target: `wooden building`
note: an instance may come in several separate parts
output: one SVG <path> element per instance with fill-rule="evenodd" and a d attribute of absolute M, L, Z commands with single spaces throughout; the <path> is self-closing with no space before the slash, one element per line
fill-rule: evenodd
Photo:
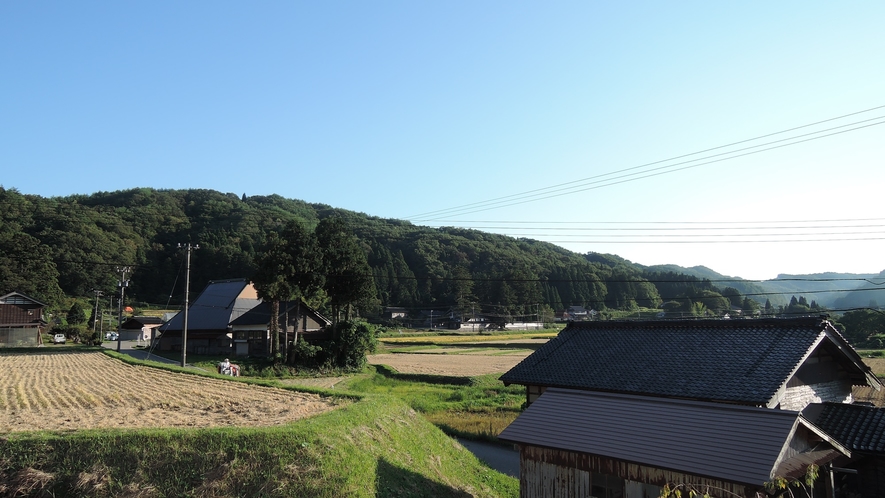
<path fill-rule="evenodd" d="M 263 302 L 231 322 L 230 326 L 233 336 L 235 355 L 240 356 L 265 356 L 271 354 L 271 338 L 269 327 L 272 310 L 271 302 Z M 327 333 L 331 324 L 330 320 L 309 306 L 303 300 L 299 302 L 293 301 L 281 301 L 278 323 L 286 325 L 286 343 L 291 344 L 295 339 L 296 335 L 302 340 L 313 342 L 328 338 Z"/>
<path fill-rule="evenodd" d="M 187 330 L 187 352 L 198 354 L 230 354 L 234 352 L 232 335 L 229 324 L 256 306 L 261 302 L 253 285 L 244 279 L 210 281 L 198 297 L 189 306 Z M 184 321 L 183 313 L 179 313 L 159 327 L 160 335 L 158 345 L 160 350 L 181 350 Z"/>
<path fill-rule="evenodd" d="M 13 292 L 0 296 L 0 347 L 35 347 L 43 344 L 42 335 L 47 325 L 43 315 L 45 304 L 18 292 Z"/>
<path fill-rule="evenodd" d="M 712 496 L 760 496 L 766 483 L 777 477 L 800 480 L 811 464 L 822 467 L 818 487 L 836 483 L 834 468 L 864 461 L 845 439 L 821 429 L 803 410 L 820 403 L 851 406 L 853 386 L 862 385 L 878 389 L 883 386 L 838 331 L 826 319 L 796 319 L 621 322 L 571 322 L 565 330 L 501 377 L 505 384 L 525 384 L 528 407 L 499 437 L 519 446 L 521 463 L 521 497 L 583 496 L 638 498 L 657 496 L 663 486 L 690 486 L 710 492 Z M 865 489 L 862 496 L 881 496 L 878 490 Z"/>

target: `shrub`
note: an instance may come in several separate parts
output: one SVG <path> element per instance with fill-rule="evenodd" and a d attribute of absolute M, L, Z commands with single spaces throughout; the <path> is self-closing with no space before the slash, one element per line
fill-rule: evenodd
<path fill-rule="evenodd" d="M 334 326 L 333 339 L 322 343 L 323 363 L 330 367 L 348 370 L 360 370 L 365 366 L 367 353 L 374 352 L 377 346 L 377 340 L 374 326 L 362 321 L 343 321 Z"/>

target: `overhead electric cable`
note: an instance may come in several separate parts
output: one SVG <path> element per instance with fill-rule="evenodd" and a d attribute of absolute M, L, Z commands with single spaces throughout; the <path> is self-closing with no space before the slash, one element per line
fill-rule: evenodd
<path fill-rule="evenodd" d="M 699 167 L 777 149 L 870 127 L 885 124 L 885 117 L 879 117 L 880 121 L 850 129 L 835 132 L 762 149 L 733 155 L 696 164 L 687 164 L 697 161 L 703 161 L 712 157 L 723 155 L 719 154 L 650 169 L 647 170 L 589 182 L 589 180 L 619 173 L 628 170 L 622 170 L 592 177 L 586 181 L 570 182 L 570 186 L 529 195 L 523 195 L 520 200 L 511 201 L 503 200 L 497 201 L 493 200 L 470 204 L 459 207 L 426 213 L 405 219 L 413 221 L 437 221 L 433 218 L 420 220 L 414 218 L 439 213 L 448 216 L 455 216 L 469 214 L 538 201 L 557 196 L 572 194 L 625 183 Z M 782 140 L 738 150 L 739 151 L 774 144 Z M 469 206 L 476 206 L 475 210 Z M 674 166 L 686 165 L 681 167 Z M 516 196 L 507 196 L 511 198 Z"/>
<path fill-rule="evenodd" d="M 532 197 L 549 194 L 561 191 L 560 187 L 566 187 L 564 191 L 574 187 L 576 183 L 583 183 L 600 178 L 677 160 L 762 139 L 837 120 L 885 108 L 885 105 L 874 107 L 859 111 L 767 134 L 699 151 L 616 171 L 586 178 L 573 182 L 568 182 L 500 197 L 493 199 L 471 203 L 452 208 L 432 211 L 405 218 L 409 220 L 424 216 L 434 216 L 451 211 L 455 212 L 482 206 L 486 206 L 504 203 L 511 199 L 528 195 Z M 883 118 L 882 116 L 835 127 L 762 144 L 710 156 L 708 158 L 772 144 L 805 136 L 816 134 Z M 851 131 L 883 123 L 882 122 L 855 128 L 843 132 Z M 791 145 L 804 142 L 807 140 L 790 143 L 786 145 Z M 822 138 L 838 133 L 834 133 L 815 138 Z M 699 158 L 688 162 L 704 160 L 704 158 Z M 660 167 L 665 169 L 674 165 Z"/>

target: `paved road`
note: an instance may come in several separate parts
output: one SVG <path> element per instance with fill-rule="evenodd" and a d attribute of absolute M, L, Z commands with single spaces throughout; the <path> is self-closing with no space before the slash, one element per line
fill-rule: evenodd
<path fill-rule="evenodd" d="M 154 361 L 164 363 L 180 365 L 180 361 L 171 360 L 158 355 L 150 354 L 145 347 L 138 348 L 134 347 L 138 345 L 144 346 L 145 342 L 129 341 L 120 341 L 120 353 L 129 355 L 137 359 Z M 117 351 L 117 341 L 105 341 L 102 346 L 107 349 Z"/>

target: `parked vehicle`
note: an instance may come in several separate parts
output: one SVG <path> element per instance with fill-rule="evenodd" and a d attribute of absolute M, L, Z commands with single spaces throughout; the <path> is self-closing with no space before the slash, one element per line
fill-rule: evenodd
<path fill-rule="evenodd" d="M 55 334 L 53 338 L 53 343 L 58 344 L 65 344 L 66 342 L 66 337 L 64 334 L 60 333 L 59 334 Z"/>
<path fill-rule="evenodd" d="M 106 334 L 106 340 L 114 341 L 118 340 L 118 333 L 116 332 L 109 332 L 107 333 Z"/>

